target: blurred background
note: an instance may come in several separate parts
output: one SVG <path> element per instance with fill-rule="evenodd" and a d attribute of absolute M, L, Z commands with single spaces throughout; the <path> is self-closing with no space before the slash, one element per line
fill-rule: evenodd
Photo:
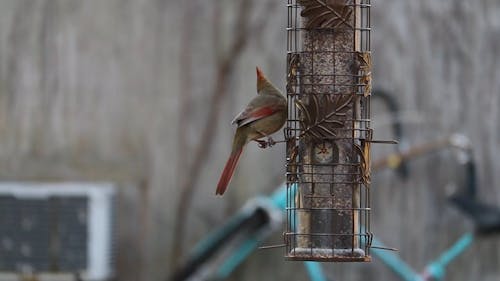
<path fill-rule="evenodd" d="M 255 65 L 259 66 L 279 88 L 285 89 L 286 23 L 286 1 L 272 0 L 245 1 L 223 0 L 141 0 L 135 1 L 113 0 L 0 0 L 0 176 L 3 181 L 38 182 L 109 182 L 116 186 L 116 217 L 114 268 L 117 281 L 166 280 L 198 241 L 224 222 L 251 197 L 270 193 L 284 181 L 284 144 L 263 150 L 252 144 L 245 151 L 228 192 L 222 198 L 214 195 L 216 183 L 230 150 L 234 128 L 229 123 L 255 93 Z M 372 0 L 373 88 L 387 92 L 400 107 L 397 118 L 374 97 L 372 115 L 376 139 L 395 139 L 391 126 L 396 118 L 401 122 L 406 148 L 434 141 L 458 132 L 469 138 L 477 171 L 477 196 L 480 201 L 493 206 L 500 206 L 500 167 L 498 147 L 500 143 L 500 2 L 493 0 L 404 1 L 398 0 Z M 374 172 L 372 182 L 372 232 L 387 245 L 398 249 L 401 257 L 419 272 L 464 233 L 473 230 L 473 223 L 449 203 L 448 197 L 459 188 L 464 174 L 452 151 L 445 148 L 407 162 L 407 178 L 390 169 Z M 500 236 L 477 237 L 469 249 L 448 267 L 447 280 L 498 280 L 500 276 Z M 257 250 L 230 276 L 228 280 L 308 280 L 306 270 L 296 262 L 283 261 L 283 249 Z M 375 257 L 373 262 L 360 264 L 324 264 L 323 268 L 330 280 L 401 280 Z M 373 145 L 373 160 L 381 159 L 397 149 L 394 145 Z M 279 229 L 265 244 L 283 243 Z M 1 221 L 0 232 L 9 228 Z M 282 140 L 280 132 L 274 139 Z"/>

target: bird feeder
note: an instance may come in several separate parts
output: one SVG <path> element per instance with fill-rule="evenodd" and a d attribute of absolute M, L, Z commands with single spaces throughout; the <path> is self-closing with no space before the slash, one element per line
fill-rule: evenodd
<path fill-rule="evenodd" d="M 372 131 L 370 125 L 371 65 L 370 40 L 370 0 L 288 0 L 287 47 L 287 86 L 288 118 L 285 133 L 287 144 L 287 204 L 286 208 L 287 218 L 284 236 L 286 247 L 285 257 L 290 260 L 333 261 L 361 262 L 370 260 L 369 250 L 372 238 L 370 231 L 370 146 L 372 139 Z"/>

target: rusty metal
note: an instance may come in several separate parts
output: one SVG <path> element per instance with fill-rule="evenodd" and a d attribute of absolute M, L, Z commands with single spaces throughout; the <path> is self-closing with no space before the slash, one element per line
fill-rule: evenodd
<path fill-rule="evenodd" d="M 287 0 L 288 19 L 287 24 L 287 81 L 288 119 L 285 129 L 287 176 L 286 228 L 284 233 L 285 257 L 289 260 L 302 260 L 348 262 L 370 262 L 370 248 L 373 235 L 370 231 L 370 188 L 371 164 L 370 155 L 371 143 L 380 141 L 372 140 L 373 132 L 370 126 L 371 67 L 372 63 L 370 48 L 370 0 Z"/>
<path fill-rule="evenodd" d="M 406 160 L 411 159 L 424 154 L 441 149 L 445 147 L 452 146 L 451 140 L 452 141 L 451 137 L 446 137 L 446 138 L 435 140 L 411 147 L 407 150 L 402 152 L 393 153 L 383 158 L 378 160 L 373 163 L 373 169 L 376 170 L 388 167 L 393 169 L 398 167 Z"/>

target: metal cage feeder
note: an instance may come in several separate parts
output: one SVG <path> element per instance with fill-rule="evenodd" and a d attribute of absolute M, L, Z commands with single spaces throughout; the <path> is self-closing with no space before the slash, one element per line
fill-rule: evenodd
<path fill-rule="evenodd" d="M 334 261 L 370 261 L 370 249 L 372 237 L 370 230 L 370 146 L 373 134 L 370 125 L 371 66 L 370 39 L 370 0 L 287 0 L 287 96 L 289 112 L 285 133 L 287 144 L 287 187 L 286 226 L 284 237 L 286 248 L 285 257 L 290 260 Z"/>

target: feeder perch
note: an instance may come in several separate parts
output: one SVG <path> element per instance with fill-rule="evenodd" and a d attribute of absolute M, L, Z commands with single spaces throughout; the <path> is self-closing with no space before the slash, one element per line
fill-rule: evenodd
<path fill-rule="evenodd" d="M 369 250 L 371 245 L 372 235 L 370 231 L 370 146 L 373 134 L 370 124 L 371 66 L 370 39 L 370 0 L 288 0 L 287 45 L 287 83 L 288 119 L 285 131 L 287 146 L 287 219 L 284 237 L 286 248 L 285 257 L 290 260 L 331 261 L 370 262 Z"/>

